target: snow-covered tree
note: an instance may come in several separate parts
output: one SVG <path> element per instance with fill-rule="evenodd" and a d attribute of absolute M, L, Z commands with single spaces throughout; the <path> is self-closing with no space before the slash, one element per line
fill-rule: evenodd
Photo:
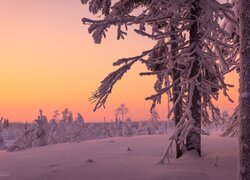
<path fill-rule="evenodd" d="M 67 107 L 63 112 L 62 110 L 62 120 L 66 122 L 69 120 L 70 114 L 70 112 Z"/>
<path fill-rule="evenodd" d="M 78 141 L 84 138 L 83 136 L 85 135 L 83 133 L 84 129 L 84 120 L 81 114 L 79 112 L 77 116 L 77 117 L 74 123 L 74 138 L 77 142 Z"/>
<path fill-rule="evenodd" d="M 34 139 L 34 136 L 35 124 L 32 125 L 26 128 L 20 137 L 9 147 L 8 148 L 7 150 L 10 151 L 16 151 L 25 149 L 30 148 L 32 147 L 32 143 Z"/>
<path fill-rule="evenodd" d="M 123 122 L 123 127 L 122 132 L 123 136 L 132 136 L 133 135 L 135 131 L 132 125 L 133 122 L 132 121 L 130 118 L 127 118 L 125 122 Z"/>
<path fill-rule="evenodd" d="M 78 124 L 82 124 L 80 125 L 84 124 L 84 120 L 83 116 L 79 113 L 77 115 L 76 122 L 74 123 Z"/>
<path fill-rule="evenodd" d="M 148 126 L 147 129 L 150 135 L 151 134 L 155 134 L 157 131 L 159 127 L 159 121 L 160 117 L 158 113 L 154 108 L 151 113 L 151 117 L 148 122 Z"/>
<path fill-rule="evenodd" d="M 200 155 L 200 133 L 205 133 L 201 128 L 201 120 L 205 121 L 209 121 L 209 109 L 213 117 L 219 110 L 214 106 L 213 101 L 218 99 L 218 91 L 221 89 L 231 102 L 233 100 L 228 96 L 227 91 L 231 86 L 224 81 L 224 75 L 235 69 L 237 62 L 238 44 L 234 42 L 231 28 L 225 28 L 229 26 L 234 27 L 238 26 L 231 3 L 222 3 L 216 0 L 169 0 L 153 0 L 149 1 L 143 0 L 127 0 L 117 1 L 112 3 L 111 0 L 104 1 L 94 0 L 82 0 L 82 3 L 89 3 L 89 11 L 94 14 L 100 13 L 103 18 L 99 20 L 94 20 L 83 17 L 83 23 L 89 25 L 89 32 L 93 36 L 95 43 L 100 43 L 103 37 L 106 37 L 106 31 L 112 26 L 117 27 L 117 39 L 123 39 L 127 34 L 127 30 L 128 26 L 137 25 L 139 26 L 133 30 L 139 35 L 151 38 L 156 41 L 156 45 L 151 49 L 142 52 L 140 55 L 129 58 L 124 58 L 120 59 L 113 64 L 116 66 L 122 66 L 115 71 L 111 73 L 103 80 L 101 85 L 91 98 L 96 102 L 95 110 L 104 105 L 116 82 L 121 79 L 126 72 L 137 62 L 141 62 L 147 66 L 150 71 L 139 73 L 142 75 L 156 75 L 157 80 L 154 86 L 157 93 L 145 99 L 153 101 L 152 110 L 156 104 L 161 102 L 161 96 L 170 91 L 173 95 L 178 93 L 170 89 L 179 83 L 178 95 L 175 98 L 172 108 L 169 113 L 169 117 L 176 108 L 181 102 L 183 111 L 179 110 L 182 114 L 176 125 L 176 129 L 171 139 L 179 144 L 181 148 L 186 141 L 188 149 L 196 149 Z M 175 79 L 172 75 L 174 69 L 179 70 L 179 74 Z M 134 10 L 138 10 L 135 16 Z M 172 41 L 176 42 L 175 47 Z"/>
<path fill-rule="evenodd" d="M 59 121 L 58 126 L 57 133 L 58 131 L 58 142 L 63 143 L 67 142 L 66 131 L 66 127 L 67 125 L 65 120 L 63 119 Z"/>
<path fill-rule="evenodd" d="M 62 120 L 58 123 L 58 127 L 60 139 L 59 143 L 60 142 L 74 141 L 73 140 L 73 113 L 67 108 L 63 111 L 62 112 Z"/>
<path fill-rule="evenodd" d="M 2 136 L 0 134 L 0 150 L 3 150 L 7 148 L 5 144 L 5 142 Z"/>
<path fill-rule="evenodd" d="M 0 121 L 0 150 L 5 149 L 6 148 L 4 139 L 3 138 L 2 133 L 3 129 L 1 128 L 3 128 L 1 124 L 2 124 L 3 118 L 1 118 Z"/>
<path fill-rule="evenodd" d="M 4 118 L 3 124 L 3 128 L 8 128 L 9 126 L 9 119 L 7 117 L 5 120 Z"/>
<path fill-rule="evenodd" d="M 26 128 L 20 137 L 9 147 L 8 146 L 8 151 L 16 151 L 29 148 L 40 146 L 47 145 L 47 142 L 49 126 L 46 115 L 44 117 L 42 110 L 39 110 L 39 115 L 32 125 L 31 126 L 27 126 Z"/>
<path fill-rule="evenodd" d="M 151 113 L 151 117 L 150 120 L 152 121 L 156 121 L 160 120 L 160 117 L 158 113 L 154 108 Z"/>
<path fill-rule="evenodd" d="M 57 123 L 55 119 L 51 119 L 49 123 L 49 128 L 48 141 L 47 139 L 48 144 L 54 144 L 58 142 L 58 127 Z"/>
<path fill-rule="evenodd" d="M 43 111 L 41 110 L 39 110 L 40 114 L 40 116 L 37 116 L 39 117 L 35 120 L 36 126 L 36 127 L 34 131 L 34 139 L 32 143 L 32 147 L 42 146 L 47 145 L 48 142 L 47 142 L 49 130 L 49 126 L 48 122 L 47 117 L 43 115 Z"/>
<path fill-rule="evenodd" d="M 120 121 L 124 122 L 125 115 L 129 112 L 128 109 L 125 104 L 121 104 L 115 111 L 115 115 L 117 119 L 122 120 Z"/>
<path fill-rule="evenodd" d="M 250 179 L 250 122 L 250 67 L 250 0 L 239 0 L 240 10 L 239 16 L 240 22 L 240 61 L 241 59 L 240 66 L 240 92 L 239 103 L 240 133 L 240 137 L 239 135 L 240 143 L 240 159 L 239 180 L 246 180 Z"/>
<path fill-rule="evenodd" d="M 58 116 L 60 115 L 59 110 L 55 110 L 53 113 L 53 119 L 56 121 L 58 121 Z"/>
<path fill-rule="evenodd" d="M 73 120 L 73 112 L 71 110 L 68 115 L 68 123 L 72 124 Z"/>

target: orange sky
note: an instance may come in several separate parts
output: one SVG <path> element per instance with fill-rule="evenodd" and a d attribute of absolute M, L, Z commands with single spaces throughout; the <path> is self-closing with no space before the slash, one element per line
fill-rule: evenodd
<path fill-rule="evenodd" d="M 129 116 L 135 120 L 148 119 L 150 115 L 149 110 L 151 103 L 145 102 L 144 98 L 153 92 L 152 84 L 155 78 L 141 77 L 137 73 L 146 69 L 138 63 L 115 87 L 113 93 L 110 97 L 105 110 L 100 110 L 94 113 L 92 110 L 94 106 L 88 100 L 92 93 L 98 86 L 100 81 L 110 72 L 115 69 L 112 65 L 112 62 L 122 57 L 130 57 L 138 54 L 143 50 L 150 48 L 154 44 L 151 40 L 137 36 L 132 32 L 125 40 L 117 41 L 115 33 L 111 31 L 101 45 L 95 45 L 91 37 L 87 32 L 87 26 L 83 26 L 81 22 L 81 17 L 90 17 L 86 7 L 81 4 L 80 0 L 45 0 L 41 1 L 27 0 L 9 0 L 0 2 L 0 20 L 1 24 L 0 33 L 0 116 L 8 117 L 11 121 L 31 121 L 35 119 L 40 108 L 44 110 L 47 116 L 51 117 L 53 111 L 57 109 L 61 111 L 67 107 L 75 113 L 80 112 L 87 121 L 102 121 L 105 115 L 107 120 L 114 118 L 114 109 L 121 103 L 125 103 L 129 109 Z M 235 105 L 222 98 L 219 103 L 219 107 L 223 110 L 227 109 L 232 110 Z M 167 103 L 165 97 L 162 105 L 158 107 L 161 119 L 166 119 L 166 115 Z M 237 74 L 232 74 L 227 80 L 236 85 L 237 81 Z M 237 86 L 231 92 L 233 98 L 237 103 Z"/>

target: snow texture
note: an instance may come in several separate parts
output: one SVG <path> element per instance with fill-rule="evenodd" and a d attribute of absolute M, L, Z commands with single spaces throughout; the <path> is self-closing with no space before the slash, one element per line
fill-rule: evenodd
<path fill-rule="evenodd" d="M 58 144 L 29 149 L 24 151 L 14 152 L 0 151 L 0 157 L 1 161 L 0 166 L 0 179 L 13 180 L 67 180 L 71 179 L 78 180 L 129 180 L 184 180 L 236 180 L 238 152 L 237 138 L 224 138 L 214 135 L 202 138 L 202 144 L 204 151 L 201 158 L 195 153 L 191 151 L 185 154 L 180 159 L 176 160 L 174 154 L 170 157 L 170 164 L 158 164 L 163 152 L 162 151 L 168 144 L 169 135 L 154 135 L 152 136 L 118 137 L 113 138 L 85 141 L 78 143 L 71 142 L 71 143 Z M 128 147 L 132 150 L 128 151 Z"/>

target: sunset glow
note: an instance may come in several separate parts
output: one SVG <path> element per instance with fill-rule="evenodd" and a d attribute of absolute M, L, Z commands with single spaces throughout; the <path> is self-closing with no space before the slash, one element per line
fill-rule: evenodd
<path fill-rule="evenodd" d="M 53 111 L 57 109 L 61 111 L 65 108 L 68 108 L 75 113 L 80 112 L 86 121 L 103 121 L 104 117 L 109 121 L 114 118 L 114 109 L 122 103 L 126 104 L 129 110 L 128 116 L 135 120 L 139 120 L 148 119 L 150 115 L 149 110 L 152 102 L 146 102 L 145 98 L 153 93 L 153 89 L 154 77 L 140 77 L 138 72 L 145 71 L 144 65 L 138 64 L 116 85 L 112 94 L 110 97 L 105 110 L 103 109 L 93 112 L 94 105 L 88 99 L 93 91 L 97 89 L 102 79 L 117 67 L 112 67 L 112 63 L 119 58 L 138 55 L 142 51 L 148 49 L 155 43 L 151 40 L 137 36 L 131 29 L 129 36 L 125 40 L 117 41 L 114 29 L 108 33 L 108 38 L 103 41 L 101 45 L 95 45 L 90 34 L 88 34 L 87 27 L 82 24 L 81 18 L 86 17 L 92 17 L 85 6 L 81 4 L 80 0 L 45 0 L 41 1 L 27 0 L 9 0 L 1 2 L 0 11 L 0 20 L 1 24 L 0 37 L 0 81 L 1 85 L 0 94 L 0 117 L 6 117 L 13 121 L 28 121 L 30 122 L 36 118 L 39 109 L 43 109 L 46 115 L 50 118 Z M 226 98 L 222 97 L 218 103 L 218 106 L 225 110 L 232 112 L 238 100 L 238 78 L 236 72 L 227 76 L 227 83 L 237 85 L 230 92 L 231 97 L 235 100 L 235 103 L 230 103 Z M 163 97 L 162 105 L 157 108 L 159 112 L 161 119 L 166 119 L 167 109 L 167 98 Z"/>

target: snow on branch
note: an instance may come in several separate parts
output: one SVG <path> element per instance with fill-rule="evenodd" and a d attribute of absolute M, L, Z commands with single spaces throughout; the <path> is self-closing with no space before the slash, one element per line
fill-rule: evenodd
<path fill-rule="evenodd" d="M 95 91 L 90 99 L 92 102 L 96 102 L 96 104 L 94 110 L 95 111 L 102 106 L 105 107 L 105 104 L 107 99 L 109 95 L 112 91 L 113 87 L 117 81 L 121 79 L 123 76 L 131 67 L 136 61 L 136 60 L 133 61 L 129 63 L 124 65 L 115 71 L 109 74 L 101 83 L 101 85 L 96 92 Z"/>
<path fill-rule="evenodd" d="M 102 14 L 108 15 L 110 10 L 111 4 L 111 0 L 81 0 L 82 4 L 86 4 L 89 3 L 89 11 L 94 14 L 96 14 L 100 11 L 102 11 Z"/>
<path fill-rule="evenodd" d="M 197 6 L 200 12 L 198 15 L 192 14 L 194 7 L 193 1 L 179 0 L 171 0 L 167 1 L 163 0 L 120 0 L 110 5 L 110 1 L 105 5 L 103 4 L 104 0 L 82 0 L 83 3 L 89 3 L 90 12 L 95 13 L 102 11 L 103 18 L 99 20 L 93 20 L 86 18 L 82 19 L 83 23 L 89 26 L 89 33 L 92 34 L 95 43 L 101 43 L 102 38 L 106 36 L 107 30 L 111 27 L 117 27 L 117 39 L 123 39 L 127 34 L 128 26 L 132 26 L 137 35 L 149 38 L 156 42 L 155 46 L 148 50 L 143 52 L 137 56 L 117 60 L 113 65 L 122 67 L 111 73 L 102 81 L 100 86 L 90 99 L 96 103 L 95 110 L 105 105 L 107 99 L 112 90 L 115 83 L 120 80 L 136 61 L 140 61 L 147 67 L 148 71 L 139 73 L 142 75 L 155 75 L 157 79 L 154 85 L 155 93 L 145 99 L 153 101 L 151 111 L 161 100 L 161 96 L 167 94 L 173 105 L 169 112 L 169 118 L 178 103 L 182 103 L 183 107 L 183 113 L 180 121 L 177 125 L 171 140 L 175 141 L 182 145 L 184 140 L 190 132 L 194 131 L 203 134 L 207 134 L 202 130 L 194 126 L 194 116 L 191 112 L 192 104 L 192 95 L 198 91 L 201 97 L 200 105 L 202 110 L 203 121 L 209 122 L 209 114 L 219 114 L 219 110 L 213 103 L 214 100 L 218 100 L 220 89 L 230 102 L 232 101 L 227 92 L 231 86 L 225 82 L 225 75 L 237 68 L 238 62 L 239 45 L 237 36 L 238 22 L 232 3 L 222 3 L 217 0 L 199 0 Z M 177 82 L 180 87 L 177 98 L 173 102 L 173 88 Z M 180 76 L 177 80 L 173 80 L 173 72 L 177 70 Z M 190 33 L 191 29 L 196 24 L 197 26 L 195 32 Z M 193 66 L 199 67 L 194 71 Z M 133 13 L 136 9 L 138 13 Z M 197 36 L 192 37 L 193 33 Z"/>

